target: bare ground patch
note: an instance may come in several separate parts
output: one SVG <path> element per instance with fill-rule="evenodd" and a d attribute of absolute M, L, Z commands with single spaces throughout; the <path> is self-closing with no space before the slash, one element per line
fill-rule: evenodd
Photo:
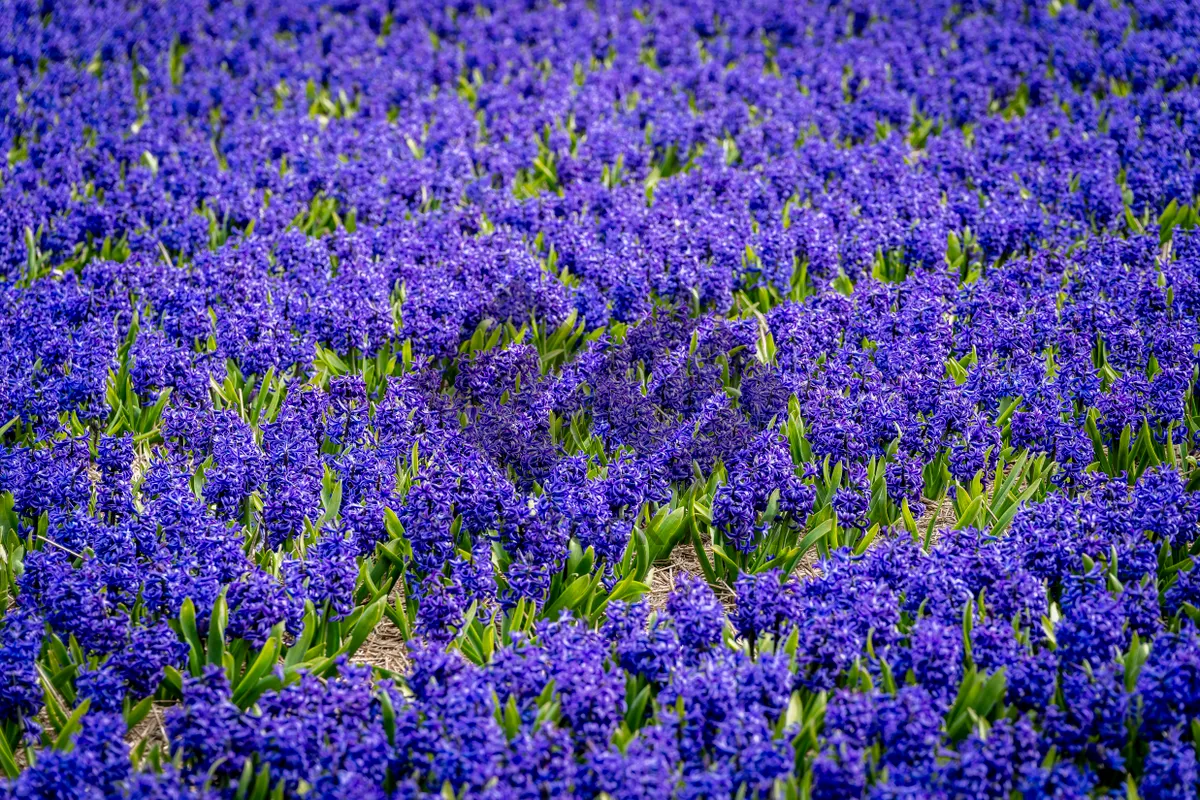
<path fill-rule="evenodd" d="M 384 616 L 351 659 L 352 663 L 383 669 L 401 675 L 406 675 L 412 663 L 409 654 L 408 643 L 402 636 L 400 631 L 392 621 Z M 403 581 L 397 581 L 396 585 L 388 599 L 389 604 L 403 606 L 404 600 Z"/>

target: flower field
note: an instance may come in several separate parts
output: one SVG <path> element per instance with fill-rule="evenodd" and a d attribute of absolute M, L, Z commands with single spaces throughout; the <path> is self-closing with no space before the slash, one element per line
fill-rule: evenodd
<path fill-rule="evenodd" d="M 998 798 L 1196 798 L 1200 788 L 1200 3 L 1183 0 L 746 0 L 255 1 L 0 1 L 0 769 L 0 800 L 407 800 L 411 798 Z"/>

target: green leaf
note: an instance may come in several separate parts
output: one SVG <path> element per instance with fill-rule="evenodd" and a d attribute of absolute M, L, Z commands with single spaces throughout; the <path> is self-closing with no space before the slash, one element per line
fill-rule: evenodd
<path fill-rule="evenodd" d="M 716 586 L 718 582 L 714 569 L 708 557 L 707 552 L 704 546 L 697 527 L 694 523 L 691 526 L 691 536 L 694 550 L 706 580 L 711 586 Z"/>
<path fill-rule="evenodd" d="M 408 641 L 412 636 L 412 628 L 409 622 L 406 603 L 398 598 L 394 605 L 390 604 L 385 605 L 384 609 L 384 613 L 393 624 L 399 629 L 401 636 L 404 641 Z"/>
<path fill-rule="evenodd" d="M 1096 413 L 1094 409 L 1087 414 L 1085 421 L 1085 429 L 1093 445 L 1094 457 L 1102 472 L 1109 475 L 1114 475 L 1113 471 L 1110 467 L 1109 459 L 1096 423 Z"/>
<path fill-rule="evenodd" d="M 278 641 L 274 638 L 270 638 L 266 642 L 253 663 L 238 682 L 233 693 L 233 702 L 241 708 L 245 708 L 256 699 L 255 693 L 260 679 L 275 667 L 278 650 Z"/>
<path fill-rule="evenodd" d="M 79 721 L 87 712 L 90 706 L 90 698 L 83 700 L 72 712 L 60 728 L 54 743 L 54 748 L 59 751 L 66 751 L 70 747 L 72 735 L 83 728 Z"/>
<path fill-rule="evenodd" d="M 190 646 L 190 668 L 193 675 L 199 675 L 202 671 L 202 659 L 204 651 L 197 629 L 194 604 L 190 598 L 185 598 L 182 604 L 179 619 L 180 631 L 184 638 Z"/>
<path fill-rule="evenodd" d="M 6 736 L 0 731 L 0 768 L 8 778 L 13 779 L 17 778 L 20 774 L 20 768 L 17 764 L 15 756 L 10 746 Z"/>
<path fill-rule="evenodd" d="M 917 524 L 915 519 L 912 514 L 907 498 L 904 498 L 901 503 L 901 517 L 904 528 L 912 537 L 915 542 L 919 535 Z"/>
<path fill-rule="evenodd" d="M 264 764 L 256 776 L 251 790 L 248 796 L 248 800 L 265 800 L 270 791 L 271 777 L 271 771 L 270 764 Z"/>
<path fill-rule="evenodd" d="M 1110 462 L 1114 469 L 1114 475 L 1118 475 L 1124 472 L 1128 472 L 1131 456 L 1130 450 L 1131 430 L 1131 426 L 1126 425 L 1122 431 L 1117 448 L 1115 453 L 1110 453 Z"/>
<path fill-rule="evenodd" d="M 288 649 L 285 659 L 285 666 L 290 668 L 297 665 L 303 661 L 314 638 L 317 626 L 317 620 L 315 608 L 311 600 L 305 602 L 305 610 L 302 631 L 295 641 Z"/>
<path fill-rule="evenodd" d="M 382 689 L 379 694 L 383 727 L 388 739 L 389 745 L 394 745 L 395 741 L 395 734 L 396 718 L 395 711 L 390 692 Z"/>
<path fill-rule="evenodd" d="M 1124 209 L 1124 214 L 1127 225 L 1132 233 L 1140 235 L 1144 230 L 1143 223 L 1134 216 L 1130 207 L 1127 204 Z"/>
<path fill-rule="evenodd" d="M 1141 460 L 1145 464 L 1138 464 L 1143 469 L 1157 467 L 1161 462 L 1154 437 L 1147 418 L 1143 418 L 1141 429 L 1136 447 L 1140 450 Z"/>
<path fill-rule="evenodd" d="M 125 721 L 127 730 L 131 730 L 143 721 L 148 714 L 152 706 L 154 700 L 153 696 L 148 696 L 136 704 L 130 707 L 125 715 Z"/>
<path fill-rule="evenodd" d="M 712 544 L 712 552 L 717 558 L 714 563 L 723 566 L 727 574 L 735 578 L 740 574 L 741 568 L 738 562 L 726 552 L 726 548 L 722 545 L 718 544 Z"/>
<path fill-rule="evenodd" d="M 555 618 L 559 612 L 565 609 L 573 609 L 585 596 L 592 582 L 590 575 L 581 575 L 572 581 L 544 610 L 542 615 L 549 618 Z"/>
<path fill-rule="evenodd" d="M 959 516 L 953 530 L 961 530 L 974 524 L 984 503 L 985 495 L 981 493 L 976 496 Z"/>
<path fill-rule="evenodd" d="M 224 589 L 217 596 L 210 616 L 208 638 L 207 652 L 208 664 L 223 664 L 225 631 L 228 614 Z"/>
<path fill-rule="evenodd" d="M 986 717 L 1003 697 L 1006 691 L 1006 677 L 1004 668 L 1000 668 L 997 672 L 991 675 L 983 687 L 974 705 L 974 709 L 980 717 Z"/>
<path fill-rule="evenodd" d="M 628 706 L 624 718 L 626 724 L 630 730 L 635 731 L 641 727 L 644 720 L 645 710 L 651 695 L 651 686 L 647 685 L 638 692 L 634 699 Z"/>
<path fill-rule="evenodd" d="M 879 530 L 879 526 L 877 522 L 876 524 L 872 525 L 853 550 L 854 555 L 861 555 L 865 552 L 877 535 Z"/>
<path fill-rule="evenodd" d="M 394 539 L 398 539 L 404 537 L 404 529 L 395 512 L 389 508 L 384 508 L 385 527 L 389 535 Z"/>
<path fill-rule="evenodd" d="M 1172 199 L 1168 205 L 1158 217 L 1158 223 L 1160 231 L 1160 245 L 1170 241 L 1179 216 L 1179 207 L 1176 200 Z M 1183 216 L 1186 216 L 1186 208 L 1185 206 Z"/>
<path fill-rule="evenodd" d="M 635 579 L 633 575 L 629 575 L 618 583 L 609 595 L 603 598 L 593 607 L 589 616 L 590 623 L 594 625 L 598 623 L 602 614 L 609 603 L 613 601 L 624 601 L 639 598 L 650 590 L 648 585 Z"/>
<path fill-rule="evenodd" d="M 657 559 L 665 556 L 676 542 L 681 529 L 686 519 L 686 510 L 680 507 L 668 514 L 658 525 L 656 532 L 660 546 L 659 551 L 654 555 Z"/>
<path fill-rule="evenodd" d="M 503 709 L 502 723 L 507 739 L 512 740 L 520 730 L 521 726 L 521 718 L 517 707 L 515 695 L 510 695 Z"/>
<path fill-rule="evenodd" d="M 825 520 L 807 532 L 798 545 L 801 555 L 805 553 L 828 534 L 832 529 L 835 521 L 831 518 Z"/>
<path fill-rule="evenodd" d="M 1002 483 L 994 490 L 990 507 L 993 516 L 998 515 L 1003 506 L 1009 499 L 1009 495 L 1013 487 L 1023 478 L 1026 471 L 1028 459 L 1028 450 L 1022 452 L 1017 461 L 1012 464 L 1007 475 Z M 1001 470 L 998 462 L 997 473 Z"/>
<path fill-rule="evenodd" d="M 1002 510 L 993 523 L 991 530 L 992 536 L 998 536 L 1004 532 L 1021 506 L 1034 496 L 1040 487 L 1041 479 L 1037 479 L 1033 482 L 1014 500 Z"/>
<path fill-rule="evenodd" d="M 343 647 L 342 652 L 352 656 L 366 640 L 382 618 L 387 600 L 387 597 L 380 597 L 365 608 L 353 628 L 347 642 Z"/>

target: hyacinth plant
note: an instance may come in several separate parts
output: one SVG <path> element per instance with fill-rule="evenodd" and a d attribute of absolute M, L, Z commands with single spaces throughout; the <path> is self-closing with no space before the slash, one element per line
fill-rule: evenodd
<path fill-rule="evenodd" d="M 0 152 L 0 798 L 792 798 L 1190 798 L 1200 793 L 1200 395 L 1200 8 L 1189 2 L 607 2 L 67 3 L 2 1 Z M 371 657 L 382 639 L 394 643 L 396 670 Z"/>

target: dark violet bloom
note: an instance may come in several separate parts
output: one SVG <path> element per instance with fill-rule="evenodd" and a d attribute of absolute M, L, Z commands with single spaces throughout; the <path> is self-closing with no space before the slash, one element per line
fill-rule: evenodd
<path fill-rule="evenodd" d="M 1181 739 L 1180 730 L 1172 730 L 1164 740 L 1151 743 L 1144 767 L 1144 777 L 1140 786 L 1140 794 L 1148 800 L 1180 800 L 1195 796 L 1200 789 L 1200 777 L 1194 745 Z"/>
<path fill-rule="evenodd" d="M 1194 566 L 1190 569 L 1180 570 L 1162 595 L 1162 603 L 1165 614 L 1172 616 L 1181 613 L 1184 603 L 1190 604 L 1194 607 L 1200 608 L 1200 573 Z"/>
<path fill-rule="evenodd" d="M 135 701 L 155 693 L 163 677 L 163 671 L 167 666 L 178 668 L 184 663 L 188 652 L 187 647 L 173 630 L 164 623 L 150 626 L 138 626 L 131 629 L 129 642 L 124 649 L 113 656 L 109 664 L 124 681 Z"/>
<path fill-rule="evenodd" d="M 644 677 L 648 680 L 661 683 L 668 678 L 682 655 L 677 632 L 673 626 L 665 626 L 657 619 L 648 623 L 648 608 L 644 602 L 629 604 L 622 601 L 614 601 L 608 610 L 607 618 L 601 630 L 604 638 L 614 646 L 617 663 L 627 672 Z"/>
<path fill-rule="evenodd" d="M 607 668 L 608 650 L 601 635 L 590 631 L 570 619 L 539 624 L 536 639 L 518 635 L 512 646 L 498 653 L 487 671 L 501 701 L 507 703 L 510 697 L 526 715 L 534 713 L 534 703 L 551 681 L 559 701 L 564 727 L 568 727 L 582 747 L 605 747 L 620 719 L 620 697 L 625 688 L 623 674 Z"/>
<path fill-rule="evenodd" d="M 205 472 L 204 495 L 205 501 L 216 506 L 219 513 L 230 519 L 237 519 L 248 495 L 261 483 L 265 469 L 265 460 L 261 451 L 255 442 L 252 431 L 245 423 L 230 412 L 217 413 L 212 423 L 212 457 L 215 463 L 213 467 Z"/>
<path fill-rule="evenodd" d="M 1065 666 L 1060 681 L 1064 701 L 1063 706 L 1053 705 L 1047 708 L 1043 728 L 1043 737 L 1065 754 L 1087 758 L 1092 763 L 1118 769 L 1123 763 L 1121 750 L 1127 734 L 1126 727 L 1131 710 L 1132 698 L 1125 690 L 1123 678 L 1113 665 L 1089 671 L 1076 666 Z"/>
<path fill-rule="evenodd" d="M 552 570 L 550 565 L 528 563 L 518 559 L 512 563 L 506 576 L 508 591 L 502 595 L 502 601 L 507 605 L 514 605 L 522 598 L 534 600 L 540 602 L 549 588 L 552 577 Z"/>
<path fill-rule="evenodd" d="M 1014 723 L 1004 718 L 992 726 L 986 736 L 972 735 L 958 746 L 957 757 L 940 767 L 940 785 L 949 796 L 964 796 L 1002 800 L 1009 797 L 1020 784 L 1022 775 L 1038 765 L 1039 757 L 1036 733 L 1028 719 L 1022 716 Z"/>
<path fill-rule="evenodd" d="M 125 693 L 125 682 L 116 670 L 106 665 L 100 668 L 81 671 L 76 678 L 76 692 L 80 698 L 90 700 L 89 711 L 108 713 L 121 713 Z"/>
<path fill-rule="evenodd" d="M 7 788 L 7 795 L 15 798 L 74 797 L 100 800 L 121 795 L 120 786 L 132 772 L 128 756 L 128 748 L 123 739 L 125 723 L 119 714 L 97 712 L 86 715 L 82 723 L 84 728 L 73 737 L 73 746 L 68 752 L 49 750 L 40 754 L 35 764 L 26 769 Z"/>
<path fill-rule="evenodd" d="M 1182 634 L 1164 634 L 1154 641 L 1149 658 L 1139 674 L 1137 687 L 1142 699 L 1142 728 L 1149 735 L 1160 735 L 1179 725 L 1182 721 L 1200 715 L 1200 640 L 1194 628 L 1189 626 Z"/>
<path fill-rule="evenodd" d="M 1126 586 L 1119 596 L 1127 627 L 1130 631 L 1139 635 L 1141 641 L 1153 641 L 1163 628 L 1157 588 L 1148 575 L 1143 580 Z"/>
<path fill-rule="evenodd" d="M 899 601 L 893 589 L 882 582 L 855 574 L 848 567 L 854 563 L 830 561 L 823 566 L 834 572 L 843 571 L 837 580 L 826 586 L 805 585 L 793 620 L 798 636 L 796 656 L 798 685 L 816 691 L 833 689 L 843 672 L 863 657 L 869 638 L 876 653 L 887 653 L 899 640 Z M 845 601 L 844 597 L 854 597 L 854 602 Z"/>
<path fill-rule="evenodd" d="M 666 608 L 681 644 L 687 652 L 700 653 L 708 650 L 719 644 L 724 626 L 724 610 L 710 587 L 700 578 L 681 576 L 667 601 Z"/>
<path fill-rule="evenodd" d="M 727 724 L 715 740 L 714 745 L 721 754 L 731 752 L 736 755 L 732 760 L 736 766 L 729 770 L 732 774 L 728 780 L 713 780 L 706 785 L 688 781 L 694 790 L 704 789 L 691 796 L 710 796 L 730 791 L 734 786 L 745 785 L 752 791 L 761 794 L 769 792 L 777 779 L 784 779 L 793 766 L 794 755 L 784 740 L 774 739 L 770 722 L 763 716 L 747 714 L 734 714 L 731 724 Z M 726 778 L 719 770 L 709 774 L 716 778 Z"/>
<path fill-rule="evenodd" d="M 0 719 L 13 720 L 33 716 L 41 706 L 42 693 L 35 661 L 41 648 L 43 635 L 43 623 L 37 616 L 27 611 L 14 610 L 7 613 L 0 622 L 0 684 Z"/>
<path fill-rule="evenodd" d="M 61 636 L 74 635 L 86 650 L 107 654 L 119 648 L 124 640 L 125 621 L 116 615 L 106 592 L 106 582 L 103 569 L 95 559 L 88 559 L 77 569 L 61 550 L 43 550 L 28 553 L 25 559 L 25 570 L 20 580 L 22 602 L 40 611 L 53 630 Z"/>
<path fill-rule="evenodd" d="M 830 743 L 844 741 L 858 748 L 866 749 L 876 742 L 882 744 L 882 762 L 896 769 L 910 768 L 918 773 L 932 762 L 938 741 L 941 712 L 931 695 L 919 687 L 904 687 L 895 697 L 838 693 L 837 700 L 830 708 L 836 712 L 827 720 L 827 736 Z"/>
<path fill-rule="evenodd" d="M 1062 602 L 1064 618 L 1055 631 L 1058 644 L 1057 655 L 1064 664 L 1080 664 L 1086 661 L 1098 666 L 1110 662 L 1125 646 L 1130 634 L 1124 628 L 1124 616 L 1121 602 L 1106 590 L 1099 575 L 1094 574 L 1080 578 L 1073 576 Z"/>
<path fill-rule="evenodd" d="M 281 583 L 269 574 L 257 570 L 253 570 L 229 586 L 226 598 L 229 614 L 227 632 L 228 637 L 244 639 L 255 647 L 261 647 L 271 635 L 275 626 L 287 623 L 295 612 L 294 607 Z"/>
<path fill-rule="evenodd" d="M 1082 769 L 1071 763 L 1061 762 L 1050 769 L 1038 768 L 1028 772 L 1021 786 L 1022 795 L 1033 800 L 1081 800 L 1092 797 L 1092 791 L 1097 783 L 1096 775 L 1088 769 Z"/>
<path fill-rule="evenodd" d="M 450 563 L 453 578 L 462 588 L 468 603 L 477 602 L 477 616 L 484 620 L 489 619 L 494 608 L 493 603 L 497 595 L 496 571 L 491 558 L 491 549 L 485 540 L 476 544 L 470 558 L 457 558 Z"/>
<path fill-rule="evenodd" d="M 781 633 L 787 625 L 794 623 L 797 617 L 797 610 L 794 585 L 790 580 L 785 582 L 778 569 L 753 575 L 744 575 L 739 577 L 735 590 L 738 598 L 734 621 L 735 628 L 742 637 L 750 641 L 755 641 L 764 633 Z"/>
<path fill-rule="evenodd" d="M 749 552 L 754 540 L 761 532 L 761 515 L 766 511 L 770 497 L 774 492 L 779 491 L 780 510 L 790 514 L 795 521 L 801 522 L 811 509 L 813 497 L 811 487 L 807 490 L 797 475 L 786 445 L 775 432 L 769 431 L 755 439 L 744 449 L 736 453 L 728 465 L 729 481 L 719 488 L 713 502 L 713 526 L 722 532 L 740 551 Z"/>
<path fill-rule="evenodd" d="M 1185 480 L 1172 469 L 1166 467 L 1148 471 L 1135 487 L 1133 493 L 1135 503 L 1134 518 L 1143 529 L 1160 539 L 1165 539 L 1174 546 L 1182 546 L 1195 538 L 1200 517 L 1200 499 L 1185 490 Z"/>
<path fill-rule="evenodd" d="M 819 800 L 833 800 L 842 798 L 862 796 L 867 784 L 867 769 L 864 753 L 843 743 L 830 752 L 823 752 L 817 756 L 813 763 L 813 797 Z"/>
<path fill-rule="evenodd" d="M 229 684 L 223 669 L 210 665 L 202 677 L 185 679 L 182 704 L 166 715 L 166 727 L 172 754 L 181 759 L 191 774 L 218 774 L 232 778 L 239 776 L 244 762 L 251 756 L 257 743 L 255 733 L 250 723 L 232 702 Z"/>
<path fill-rule="evenodd" d="M 309 674 L 301 675 L 298 681 L 278 691 L 265 694 L 258 702 L 259 713 L 245 720 L 256 729 L 259 760 L 271 765 L 272 773 L 289 787 L 297 787 L 303 781 L 323 788 L 334 795 L 352 773 L 369 786 L 382 784 L 387 757 L 386 735 L 380 724 L 379 708 L 367 668 L 348 665 L 342 659 L 337 666 L 337 674 L 324 681 Z M 309 735 L 298 735 L 305 730 Z"/>
<path fill-rule="evenodd" d="M 97 489 L 97 510 L 108 513 L 121 514 L 127 512 L 130 496 L 130 482 L 132 478 L 132 464 L 134 456 L 133 436 L 127 434 L 121 438 L 102 436 L 98 445 L 98 452 L 96 466 L 100 474 Z"/>
<path fill-rule="evenodd" d="M 923 617 L 913 627 L 907 652 L 902 650 L 892 667 L 900 677 L 906 676 L 910 670 L 916 683 L 925 688 L 939 704 L 948 705 L 952 701 L 961 679 L 963 652 L 961 626 L 948 625 L 932 617 Z"/>
<path fill-rule="evenodd" d="M 188 786 L 173 766 L 168 766 L 160 773 L 136 773 L 122 783 L 121 789 L 124 800 L 212 800 L 215 796 L 212 791 Z"/>
<path fill-rule="evenodd" d="M 328 603 L 328 619 L 336 620 L 346 616 L 353 609 L 353 596 L 358 574 L 358 565 L 352 541 L 330 530 L 308 548 L 302 561 L 288 561 L 284 568 L 285 580 L 288 594 L 296 601 L 311 601 L 319 612 L 324 613 Z"/>
<path fill-rule="evenodd" d="M 837 792 L 854 791 L 861 793 L 868 776 L 886 765 L 890 768 L 898 784 L 911 786 L 926 781 L 933 766 L 940 734 L 941 714 L 926 691 L 917 687 L 905 687 L 895 698 L 875 694 L 840 691 L 832 695 L 827 712 L 823 745 L 814 765 L 814 796 L 831 797 L 846 795 Z"/>
<path fill-rule="evenodd" d="M 885 468 L 885 474 L 889 496 L 898 504 L 905 500 L 909 503 L 910 512 L 916 517 L 920 517 L 924 510 L 923 494 L 924 488 L 923 464 L 918 457 L 906 457 L 902 455 L 893 462 L 889 462 Z"/>
<path fill-rule="evenodd" d="M 642 730 L 623 753 L 614 746 L 596 754 L 590 759 L 589 766 L 596 772 L 596 787 L 614 796 L 625 796 L 643 798 L 647 800 L 669 800 L 675 796 L 678 756 L 677 744 L 664 728 L 654 726 Z"/>
<path fill-rule="evenodd" d="M 445 643 L 454 638 L 463 622 L 464 598 L 460 586 L 452 582 L 448 584 L 436 576 L 427 579 L 420 584 L 417 592 L 419 607 L 417 622 L 418 632 L 432 642 Z"/>
<path fill-rule="evenodd" d="M 88 477 L 89 457 L 86 444 L 74 439 L 40 442 L 33 448 L 22 447 L 0 450 L 0 486 L 14 493 L 14 508 L 18 513 L 34 516 L 54 508 L 68 509 L 79 506 L 86 506 L 91 492 L 91 482 Z"/>
<path fill-rule="evenodd" d="M 869 498 L 861 492 L 849 487 L 842 487 L 835 492 L 831 502 L 838 515 L 838 521 L 849 527 L 861 528 L 865 527 L 866 515 L 869 505 Z"/>
<path fill-rule="evenodd" d="M 587 460 L 579 456 L 561 460 L 545 479 L 543 498 L 547 501 L 539 511 L 553 525 L 560 525 L 569 530 L 569 535 L 576 539 L 582 548 L 591 547 L 599 558 L 610 564 L 620 559 L 628 543 L 631 526 L 627 520 L 615 519 L 602 480 L 588 478 Z"/>

